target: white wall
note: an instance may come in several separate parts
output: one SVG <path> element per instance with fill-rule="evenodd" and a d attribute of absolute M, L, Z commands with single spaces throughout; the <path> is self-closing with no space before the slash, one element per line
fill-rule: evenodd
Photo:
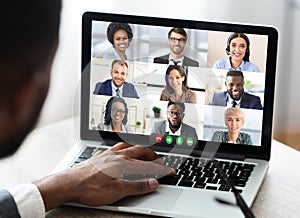
<path fill-rule="evenodd" d="M 67 0 L 63 0 L 64 5 L 62 17 L 60 45 L 57 54 L 53 67 L 52 82 L 48 98 L 45 105 L 40 122 L 41 125 L 66 118 L 71 117 L 73 96 L 80 77 L 81 15 L 85 11 L 94 11 L 118 13 L 124 13 L 140 15 L 200 20 L 205 20 L 241 22 L 273 25 L 277 27 L 280 33 L 279 54 L 279 64 L 277 73 L 275 127 L 276 131 L 300 129 L 300 116 L 297 116 L 300 109 L 300 102 L 292 93 L 297 93 L 298 83 L 300 80 L 300 74 L 296 68 L 297 59 L 300 48 L 299 38 L 300 34 L 300 29 L 295 27 L 300 26 L 300 7 L 291 6 L 286 2 L 291 0 L 261 0 L 243 1 L 229 0 L 225 1 L 215 0 L 184 0 L 186 1 L 154 0 L 149 1 L 141 0 L 132 0 L 128 1 L 114 0 L 105 1 L 99 0 L 87 0 L 81 1 Z M 300 6 L 300 0 L 294 0 L 299 2 Z"/>

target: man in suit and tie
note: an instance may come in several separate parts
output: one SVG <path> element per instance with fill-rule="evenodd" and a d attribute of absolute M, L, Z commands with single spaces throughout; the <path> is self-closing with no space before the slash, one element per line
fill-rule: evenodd
<path fill-rule="evenodd" d="M 168 104 L 167 109 L 167 120 L 161 121 L 154 123 L 154 125 L 152 129 L 152 134 L 158 134 L 162 135 L 162 136 L 166 134 L 173 135 L 177 135 L 183 137 L 191 137 L 196 140 L 198 139 L 197 134 L 195 128 L 188 125 L 182 122 L 184 115 L 185 107 L 184 103 L 180 102 L 171 102 L 171 100 Z"/>
<path fill-rule="evenodd" d="M 174 27 L 169 31 L 168 36 L 169 41 L 170 53 L 163 56 L 158 57 L 154 58 L 154 63 L 171 64 L 179 65 L 184 66 L 194 66 L 199 67 L 199 62 L 196 61 L 188 57 L 183 54 L 187 39 L 187 35 L 186 31 L 182 28 L 178 28 Z"/>
<path fill-rule="evenodd" d="M 215 93 L 212 100 L 209 104 L 212 105 L 220 106 L 235 107 L 241 108 L 256 109 L 262 110 L 263 109 L 260 98 L 257 96 L 244 92 L 244 77 L 242 71 L 231 70 L 227 72 L 225 84 L 226 85 L 227 91 L 218 93 Z"/>
<path fill-rule="evenodd" d="M 96 84 L 93 94 L 100 95 L 115 96 L 124 97 L 135 98 L 139 98 L 139 97 L 136 90 L 134 85 L 130 83 L 125 81 L 127 79 L 128 75 L 128 65 L 125 61 L 119 60 L 114 60 L 112 63 L 111 72 L 110 70 L 111 78 L 113 79 L 109 79 L 103 82 L 100 82 Z"/>

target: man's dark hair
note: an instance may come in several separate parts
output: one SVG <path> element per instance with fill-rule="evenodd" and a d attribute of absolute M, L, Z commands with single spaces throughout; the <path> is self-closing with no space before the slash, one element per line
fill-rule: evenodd
<path fill-rule="evenodd" d="M 234 70 L 230 70 L 229 72 L 228 70 L 226 77 L 231 76 L 241 76 L 244 80 L 244 77 L 242 71 Z"/>
<path fill-rule="evenodd" d="M 42 66 L 43 59 L 47 57 L 41 56 L 41 50 L 44 50 L 43 55 L 47 56 L 54 45 L 57 44 L 60 19 L 61 5 L 61 0 L 45 0 L 41 1 L 35 0 L 28 0 L 24 1 L 20 1 L 17 3 L 14 1 L 9 1 L 5 2 L 5 6 L 1 6 L 0 13 L 1 34 L 0 35 L 0 58 L 3 60 L 8 60 L 13 57 L 16 62 L 18 57 L 28 55 L 28 51 L 32 51 L 34 49 L 39 49 L 39 59 L 35 61 Z"/>
<path fill-rule="evenodd" d="M 20 87 L 33 77 L 38 78 L 34 75 L 49 76 L 46 72 L 48 72 L 50 67 L 49 65 L 54 55 L 57 45 L 60 19 L 61 5 L 61 0 L 45 0 L 41 1 L 35 0 L 27 0 L 25 1 L 6 1 L 0 8 L 0 24 L 1 28 L 0 41 L 0 106 L 5 105 L 10 105 L 9 103 L 15 100 L 13 95 L 18 92 Z M 27 134 L 34 127 L 49 87 L 45 84 L 37 94 L 36 101 L 32 108 L 32 112 L 29 116 L 28 121 L 22 128 L 16 135 L 10 138 L 3 139 L 0 143 L 0 157 L 4 157 L 16 151 Z"/>
<path fill-rule="evenodd" d="M 0 85 L 2 94 L 4 89 L 9 93 L 15 89 L 21 83 L 35 73 L 46 67 L 46 65 L 53 54 L 58 42 L 58 36 L 60 19 L 61 5 L 61 0 L 45 0 L 41 1 L 35 0 L 27 0 L 25 1 L 9 1 L 5 2 L 5 6 L 1 6 L 0 11 L 0 24 L 1 28 L 0 41 Z M 10 88 L 14 85 L 13 89 Z"/>
<path fill-rule="evenodd" d="M 168 38 L 170 38 L 172 32 L 174 32 L 182 35 L 186 38 L 184 39 L 187 39 L 187 34 L 185 30 L 183 28 L 173 27 L 168 33 Z"/>
<path fill-rule="evenodd" d="M 168 106 L 174 105 L 179 106 L 182 110 L 183 113 L 185 110 L 185 104 L 181 102 L 175 102 L 169 101 L 167 107 L 168 108 L 170 107 Z"/>

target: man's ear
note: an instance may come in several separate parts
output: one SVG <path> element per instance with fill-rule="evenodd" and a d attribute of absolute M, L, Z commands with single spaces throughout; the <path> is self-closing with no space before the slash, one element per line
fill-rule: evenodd
<path fill-rule="evenodd" d="M 28 81 L 23 82 L 19 88 L 18 86 L 18 88 L 12 96 L 11 103 L 12 101 L 11 110 L 12 114 L 15 118 L 16 125 L 24 125 L 24 124 L 30 116 L 40 93 L 38 92 L 41 92 L 40 85 L 36 80 L 35 76 L 33 74 L 32 76 L 26 80 Z"/>
<path fill-rule="evenodd" d="M 0 119 L 1 121 L 0 126 L 0 130 L 2 133 L 1 137 L 4 138 L 10 137 L 16 133 L 16 131 L 20 131 L 31 116 L 32 118 L 33 109 L 36 103 L 36 100 L 39 92 L 37 83 L 34 80 L 31 75 L 30 78 L 26 78 L 26 80 L 16 86 L 13 91 L 12 91 L 5 96 L 6 99 L 1 99 L 0 104 Z"/>

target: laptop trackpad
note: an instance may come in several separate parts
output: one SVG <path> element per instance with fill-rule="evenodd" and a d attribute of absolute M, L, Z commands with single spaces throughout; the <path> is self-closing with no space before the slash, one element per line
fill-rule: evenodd
<path fill-rule="evenodd" d="M 168 187 L 160 187 L 159 190 L 158 190 L 153 193 L 148 194 L 146 195 L 135 197 L 128 197 L 118 202 L 115 206 L 120 207 L 121 207 L 124 212 L 124 210 L 123 206 L 127 207 L 125 208 L 132 207 L 136 207 L 140 208 L 149 209 L 149 211 L 153 210 L 154 207 L 156 209 L 154 210 L 172 211 L 172 210 L 176 204 L 176 203 L 180 198 L 184 191 L 185 190 L 173 188 Z"/>
<path fill-rule="evenodd" d="M 224 192 L 216 192 L 208 190 L 200 190 L 184 189 L 173 187 L 160 186 L 159 190 L 153 193 L 147 195 L 135 197 L 129 197 L 120 201 L 114 205 L 115 210 L 138 213 L 157 215 L 181 217 L 243 217 L 243 215 L 238 207 L 234 207 L 220 204 L 214 199 L 217 196 L 234 204 L 235 202 L 234 196 L 232 193 Z"/>

